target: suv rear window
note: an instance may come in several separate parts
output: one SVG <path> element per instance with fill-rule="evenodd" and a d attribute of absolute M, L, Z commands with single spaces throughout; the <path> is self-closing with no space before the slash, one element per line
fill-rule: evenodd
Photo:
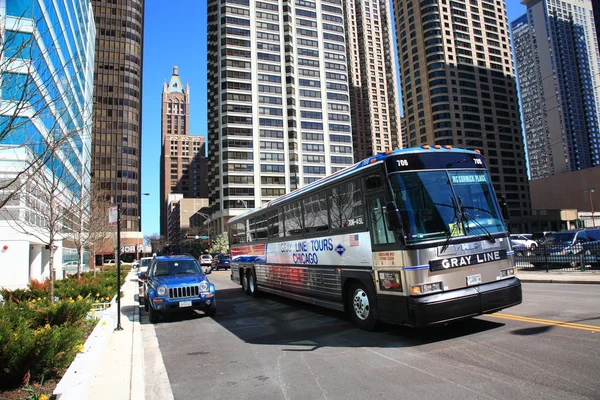
<path fill-rule="evenodd" d="M 586 230 L 586 232 L 588 236 L 591 240 L 600 241 L 600 229 L 588 229 L 590 230 Z"/>

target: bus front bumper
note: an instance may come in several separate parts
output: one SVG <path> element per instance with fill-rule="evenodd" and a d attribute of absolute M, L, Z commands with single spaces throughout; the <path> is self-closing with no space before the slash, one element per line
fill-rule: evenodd
<path fill-rule="evenodd" d="M 467 288 L 417 297 L 409 297 L 407 304 L 410 324 L 416 327 L 423 327 L 440 324 L 456 320 L 499 311 L 506 308 L 520 304 L 522 300 L 522 293 L 521 282 L 517 277 L 511 278 Z"/>

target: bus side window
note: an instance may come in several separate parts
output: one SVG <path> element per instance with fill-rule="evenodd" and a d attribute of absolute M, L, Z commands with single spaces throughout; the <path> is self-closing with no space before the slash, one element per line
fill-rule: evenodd
<path fill-rule="evenodd" d="M 290 237 L 302 235 L 303 231 L 303 222 L 302 220 L 303 216 L 302 209 L 300 201 L 296 201 L 296 202 L 289 204 L 284 207 L 285 225 L 285 236 Z"/>
<path fill-rule="evenodd" d="M 304 199 L 304 216 L 305 230 L 307 233 L 312 232 L 325 231 L 329 230 L 329 224 L 327 206 L 327 200 L 325 192 L 324 192 L 314 194 L 309 197 Z"/>
<path fill-rule="evenodd" d="M 329 204 L 331 212 L 331 226 L 332 230 L 361 226 L 364 225 L 363 204 L 363 196 L 361 188 L 360 179 L 342 184 L 333 188 L 331 192 L 328 192 Z"/>

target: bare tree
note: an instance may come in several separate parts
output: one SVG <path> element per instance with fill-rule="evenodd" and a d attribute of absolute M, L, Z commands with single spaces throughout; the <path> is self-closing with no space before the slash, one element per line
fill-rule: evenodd
<path fill-rule="evenodd" d="M 114 228 L 109 225 L 108 220 L 109 209 L 111 206 L 110 198 L 106 192 L 101 190 L 99 182 L 93 181 L 90 186 L 89 190 L 84 189 L 83 194 L 78 198 L 76 198 L 71 211 L 71 215 L 68 219 L 70 223 L 65 232 L 74 246 L 77 250 L 78 259 L 77 270 L 77 279 L 81 276 L 81 263 L 83 251 L 86 247 L 90 249 L 92 253 L 92 259 L 95 260 L 95 249 L 103 249 L 106 245 L 114 237 Z"/>
<path fill-rule="evenodd" d="M 48 162 L 41 167 L 36 166 L 29 171 L 35 170 L 39 172 L 31 176 L 30 174 L 25 178 L 27 182 L 25 189 L 18 198 L 20 203 L 6 209 L 12 217 L 7 219 L 10 225 L 17 231 L 35 237 L 49 249 L 50 286 L 49 291 L 50 301 L 54 302 L 54 284 L 55 276 L 54 257 L 57 243 L 63 239 L 65 226 L 73 224 L 73 208 L 78 206 L 78 199 L 81 195 L 81 183 L 64 164 L 65 152 L 55 151 L 50 157 Z M 25 164 L 32 161 L 28 159 Z"/>
<path fill-rule="evenodd" d="M 163 251 L 164 249 L 168 244 L 168 243 L 165 237 L 156 233 L 151 235 L 147 235 L 143 238 L 146 243 L 151 245 L 153 254 L 154 253 L 159 253 Z"/>

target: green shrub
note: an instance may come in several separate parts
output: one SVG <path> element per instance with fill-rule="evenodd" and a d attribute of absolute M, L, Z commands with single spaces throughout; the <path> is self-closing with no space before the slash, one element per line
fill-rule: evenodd
<path fill-rule="evenodd" d="M 74 358 L 83 340 L 85 332 L 92 327 L 85 320 L 86 313 L 90 310 L 90 303 L 86 301 L 75 301 L 71 302 L 61 302 L 51 305 L 47 302 L 25 303 L 6 302 L 0 309 L 0 375 L 0 387 L 18 387 L 23 381 L 23 379 L 29 372 L 31 379 L 54 376 L 60 370 L 68 366 Z"/>

